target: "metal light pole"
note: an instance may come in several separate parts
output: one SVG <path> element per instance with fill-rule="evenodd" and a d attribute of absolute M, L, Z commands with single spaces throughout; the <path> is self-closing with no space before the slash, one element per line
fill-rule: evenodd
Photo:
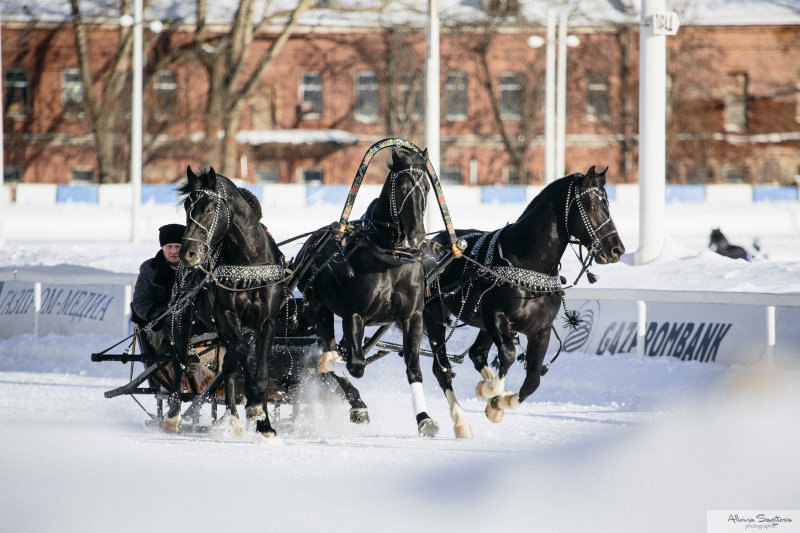
<path fill-rule="evenodd" d="M 425 109 L 425 144 L 427 148 L 430 162 L 437 173 L 441 173 L 440 160 L 440 46 L 438 0 L 429 0 L 428 22 L 426 34 L 426 87 L 425 98 L 426 102 Z M 434 210 L 429 209 L 426 214 L 426 228 L 430 231 L 436 222 L 436 218 L 433 214 Z M 429 201 L 428 205 L 432 205 Z"/>
<path fill-rule="evenodd" d="M 132 62 L 132 90 L 131 113 L 130 164 L 130 178 L 132 199 L 131 210 L 131 242 L 137 245 L 140 241 L 140 231 L 139 224 L 141 204 L 142 164 L 142 129 L 143 113 L 142 109 L 143 33 L 143 0 L 133 0 L 133 15 L 121 15 L 119 22 L 122 27 L 133 27 Z"/>
<path fill-rule="evenodd" d="M 581 43 L 576 35 L 567 35 L 567 25 L 566 8 L 561 5 L 557 7 L 547 7 L 547 27 L 545 40 L 538 36 L 533 36 L 528 39 L 528 45 L 534 48 L 546 45 L 545 92 L 544 114 L 545 150 L 545 167 L 543 181 L 546 186 L 565 174 L 565 133 L 566 111 L 566 85 L 567 47 L 575 47 Z M 556 17 L 558 16 L 558 32 Z"/>
<path fill-rule="evenodd" d="M 133 49 L 132 82 L 131 132 L 130 155 L 130 177 L 132 193 L 131 224 L 131 242 L 137 245 L 140 241 L 139 220 L 140 216 L 142 172 L 142 105 L 143 31 L 142 25 L 143 17 L 143 0 L 133 0 Z"/>
<path fill-rule="evenodd" d="M 634 263 L 640 264 L 652 261 L 660 255 L 663 245 L 663 216 L 665 204 L 665 181 L 666 79 L 666 35 L 676 33 L 678 28 L 677 16 L 673 13 L 665 13 L 665 0 L 642 0 L 640 34 L 639 104 L 639 248 L 634 257 Z"/>

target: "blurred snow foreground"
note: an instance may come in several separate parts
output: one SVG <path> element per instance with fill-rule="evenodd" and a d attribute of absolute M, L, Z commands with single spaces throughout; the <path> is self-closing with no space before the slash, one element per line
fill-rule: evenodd
<path fill-rule="evenodd" d="M 800 369 L 791 362 L 779 369 L 681 361 L 670 357 L 601 356 L 563 352 L 531 399 L 498 424 L 489 423 L 473 390 L 479 376 L 468 362 L 456 367 L 455 387 L 476 437 L 456 441 L 450 428 L 446 402 L 430 372 L 430 358 L 422 359 L 429 412 L 443 427 L 437 439 L 417 438 L 402 361 L 392 354 L 369 366 L 357 385 L 370 409 L 371 423 L 366 427 L 349 424 L 346 405 L 309 387 L 296 424 L 289 422 L 290 408 L 281 409 L 277 439 L 267 440 L 250 432 L 239 438 L 217 433 L 170 436 L 145 427 L 146 413 L 127 397 L 105 400 L 103 392 L 128 381 L 130 365 L 89 362 L 89 355 L 118 341 L 117 335 L 20 335 L 0 341 L 0 531 L 141 531 L 145 529 L 215 531 L 240 527 L 279 530 L 376 531 L 498 531 L 506 529 L 564 532 L 605 531 L 705 532 L 707 510 L 793 510 L 794 527 L 800 524 Z M 661 259 L 642 268 L 626 263 L 594 269 L 602 287 L 732 290 L 799 292 L 800 224 L 796 205 L 713 212 L 682 206 L 668 207 L 669 238 Z M 0 259 L 0 267 L 70 264 L 131 273 L 158 249 L 156 239 L 133 247 L 108 235 L 94 240 L 84 236 L 106 233 L 119 215 L 106 213 L 109 223 L 98 223 L 99 208 L 48 206 L 49 213 L 9 205 L 5 228 L 14 232 Z M 706 249 L 709 229 L 719 226 L 740 243 L 760 237 L 767 259 L 751 263 L 723 258 Z M 336 207 L 291 213 L 285 220 L 268 211 L 264 220 L 279 240 L 326 224 L 339 217 Z M 496 206 L 453 215 L 457 225 L 493 229 L 519 214 Z M 629 251 L 636 249 L 635 211 L 612 204 L 612 214 Z M 150 226 L 182 221 L 178 208 L 146 207 Z M 517 365 L 509 373 L 506 389 L 517 390 L 524 376 Z M 143 398 L 144 408 L 154 410 L 153 399 Z"/>

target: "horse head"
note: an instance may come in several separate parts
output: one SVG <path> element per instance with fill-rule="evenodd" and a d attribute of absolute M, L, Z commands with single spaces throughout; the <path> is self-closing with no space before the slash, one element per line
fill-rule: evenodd
<path fill-rule="evenodd" d="M 177 190 L 185 197 L 183 202 L 186 213 L 186 230 L 184 234 L 180 255 L 181 260 L 186 267 L 194 267 L 202 264 L 206 259 L 213 245 L 221 240 L 231 223 L 231 212 L 227 200 L 227 190 L 212 167 L 208 171 L 202 170 L 198 176 L 187 165 L 187 181 Z"/>
<path fill-rule="evenodd" d="M 599 264 L 616 263 L 626 251 L 610 214 L 608 200 L 605 188 L 608 168 L 598 173 L 593 165 L 585 175 L 575 174 L 569 185 L 567 196 L 568 200 L 566 210 L 567 227 L 570 234 L 575 237 L 588 249 L 594 254 L 595 261 Z"/>
<path fill-rule="evenodd" d="M 396 233 L 393 246 L 397 246 L 406 241 L 411 248 L 418 248 L 425 239 L 424 214 L 427 196 L 430 189 L 427 177 L 427 149 L 421 153 L 406 149 L 399 151 L 393 148 L 392 161 L 389 165 L 390 172 L 386 180 L 375 208 L 373 218 L 387 223 Z"/>
<path fill-rule="evenodd" d="M 716 252 L 720 252 L 725 249 L 729 246 L 727 239 L 724 235 L 719 228 L 713 228 L 710 235 L 709 244 L 709 248 Z"/>

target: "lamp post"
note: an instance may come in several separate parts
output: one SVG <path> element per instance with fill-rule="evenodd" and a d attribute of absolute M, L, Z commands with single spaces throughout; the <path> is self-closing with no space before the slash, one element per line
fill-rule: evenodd
<path fill-rule="evenodd" d="M 428 151 L 428 159 L 437 173 L 441 173 L 440 162 L 440 39 L 438 5 L 438 0 L 429 0 L 428 9 L 428 22 L 426 34 L 426 80 L 425 103 L 425 144 Z M 432 210 L 427 210 L 425 223 L 427 227 L 432 227 L 436 222 Z"/>
<path fill-rule="evenodd" d="M 528 45 L 536 49 L 546 44 L 545 95 L 545 158 L 544 183 L 546 185 L 565 174 L 565 132 L 566 110 L 566 71 L 567 47 L 576 47 L 581 43 L 576 35 L 567 35 L 567 13 L 564 5 L 557 7 L 547 7 L 547 31 L 545 40 L 538 36 L 533 36 L 528 39 Z M 558 15 L 558 33 L 556 21 Z"/>
<path fill-rule="evenodd" d="M 131 242 L 137 245 L 140 241 L 139 223 L 141 202 L 142 166 L 143 107 L 142 103 L 143 67 L 143 0 L 133 0 L 133 15 L 124 15 L 119 18 L 120 25 L 124 27 L 133 27 L 132 68 L 131 136 L 130 149 L 130 177 L 132 193 L 131 220 Z M 157 34 L 164 28 L 160 21 L 155 21 L 150 24 L 150 30 Z"/>

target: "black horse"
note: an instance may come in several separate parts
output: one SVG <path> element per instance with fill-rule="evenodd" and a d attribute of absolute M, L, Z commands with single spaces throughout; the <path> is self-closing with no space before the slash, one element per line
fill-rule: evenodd
<path fill-rule="evenodd" d="M 709 242 L 709 248 L 718 254 L 735 259 L 743 259 L 747 261 L 751 259 L 747 251 L 742 246 L 730 244 L 726 237 L 719 228 L 714 228 L 711 232 Z"/>
<path fill-rule="evenodd" d="M 586 266 L 592 260 L 601 264 L 617 262 L 624 253 L 624 248 L 610 215 L 605 189 L 607 169 L 598 174 L 592 166 L 586 174 L 576 173 L 560 179 L 547 186 L 530 203 L 515 223 L 491 232 L 458 229 L 457 234 L 468 242 L 464 255 L 473 261 L 453 261 L 437 280 L 440 292 L 429 299 L 425 309 L 425 325 L 434 355 L 434 373 L 448 400 L 457 437 L 470 437 L 471 431 L 452 389 L 453 373 L 446 355 L 445 339 L 450 315 L 481 331 L 468 353 L 482 379 L 477 388 L 477 396 L 489 399 L 485 413 L 493 422 L 500 422 L 504 408 L 514 409 L 538 388 L 553 323 L 563 302 L 563 281 L 559 274 L 561 257 L 573 237 L 589 250 Z M 524 334 L 528 341 L 524 361 L 526 376 L 518 395 L 504 392 L 504 380 L 515 358 L 516 333 Z M 493 343 L 497 346 L 497 375 L 488 366 L 488 353 Z M 440 234 L 433 240 L 447 247 L 447 234 Z"/>
<path fill-rule="evenodd" d="M 323 353 L 319 361 L 320 373 L 331 372 L 335 361 L 343 357 L 350 374 L 358 379 L 363 376 L 366 362 L 363 347 L 365 326 L 397 324 L 403 333 L 403 356 L 420 435 L 433 436 L 438 432 L 438 425 L 428 416 L 422 392 L 422 376 L 419 363 L 419 350 L 423 332 L 423 309 L 425 289 L 425 274 L 421 260 L 420 247 L 426 237 L 423 218 L 429 187 L 426 170 L 427 153 L 395 148 L 381 195 L 370 207 L 368 217 L 352 223 L 341 239 L 329 241 L 314 260 L 314 264 L 300 281 L 299 285 L 316 318 L 316 330 Z M 319 232 L 310 237 L 298 254 L 295 263 L 301 263 L 324 235 Z M 342 318 L 343 338 L 337 350 L 334 334 L 334 313 Z"/>
<path fill-rule="evenodd" d="M 265 412 L 268 383 L 268 361 L 284 296 L 285 276 L 281 252 L 237 187 L 226 177 L 215 173 L 212 168 L 197 175 L 187 166 L 187 182 L 178 188 L 184 199 L 187 220 L 180 256 L 183 266 L 188 269 L 197 268 L 213 279 L 194 300 L 194 313 L 173 314 L 173 330 L 187 329 L 187 315 L 215 328 L 227 350 L 221 370 L 224 379 L 226 409 L 232 420 L 238 420 L 235 385 L 238 370 L 244 375 L 244 391 L 247 419 L 256 422 L 256 430 L 266 436 L 276 435 Z M 170 433 L 179 430 L 181 400 L 178 388 L 180 384 L 180 368 L 176 368 L 165 427 Z M 172 331 L 177 354 L 185 354 L 188 335 L 185 331 Z"/>

